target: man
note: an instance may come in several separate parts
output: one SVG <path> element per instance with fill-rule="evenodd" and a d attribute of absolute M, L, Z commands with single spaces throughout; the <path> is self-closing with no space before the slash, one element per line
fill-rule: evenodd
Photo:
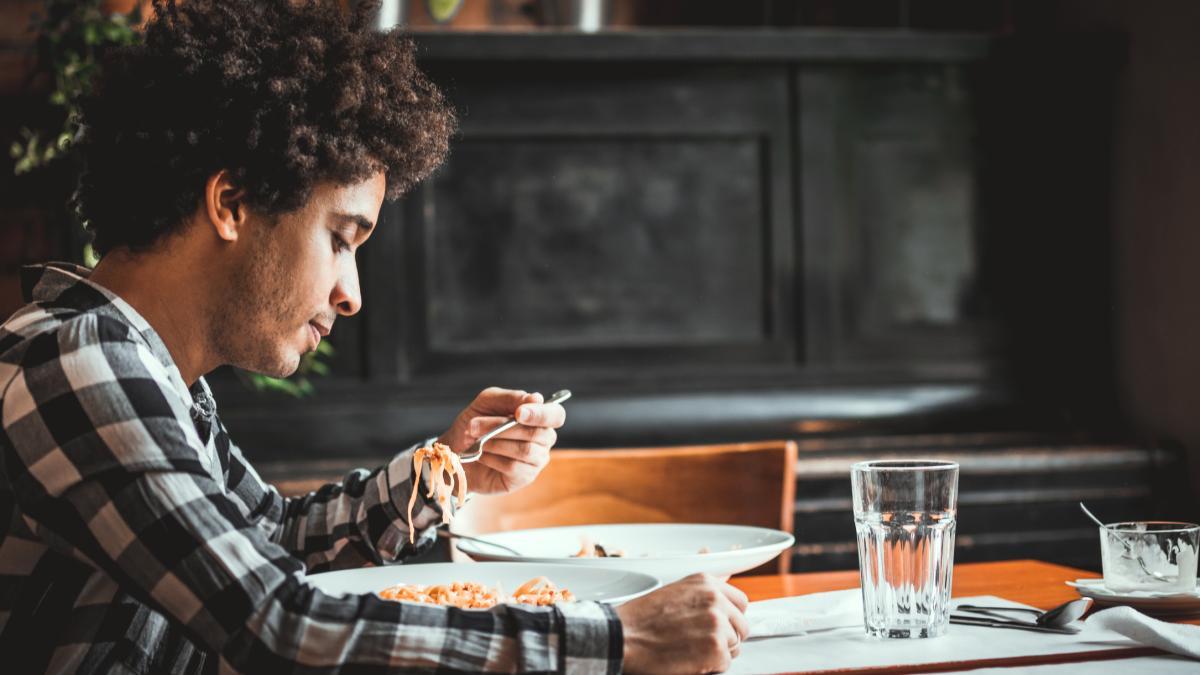
<path fill-rule="evenodd" d="M 77 200 L 103 257 L 93 272 L 60 263 L 26 270 L 27 305 L 0 327 L 0 662 L 5 672 L 389 672 L 393 671 L 702 672 L 725 669 L 746 634 L 744 594 L 712 577 L 694 576 L 614 609 L 587 601 L 546 608 L 503 606 L 479 612 L 386 601 L 372 595 L 330 598 L 306 583 L 308 572 L 404 560 L 429 546 L 442 510 L 424 494 L 430 476 L 412 472 L 413 447 L 373 471 L 360 470 L 304 498 L 286 499 L 263 483 L 225 432 L 203 375 L 223 363 L 282 377 L 344 317 L 361 308 L 355 255 L 374 231 L 383 199 L 398 197 L 443 160 L 455 118 L 436 88 L 416 69 L 410 43 L 365 29 L 363 15 L 346 18 L 336 7 L 282 0 L 190 0 L 179 6 L 157 2 L 142 45 L 117 54 L 85 107 L 80 148 L 86 164 Z M 466 473 L 473 492 L 505 492 L 525 486 L 544 468 L 566 412 L 527 392 L 488 388 L 438 438 L 459 452 L 509 414 L 522 423 L 498 438 Z M 423 535 L 410 546 L 404 504 L 420 489 L 411 524 Z"/>

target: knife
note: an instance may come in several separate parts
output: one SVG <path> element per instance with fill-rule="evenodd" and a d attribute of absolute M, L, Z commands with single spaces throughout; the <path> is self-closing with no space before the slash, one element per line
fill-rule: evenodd
<path fill-rule="evenodd" d="M 1016 629 L 1071 635 L 1081 632 L 1076 628 L 1056 628 L 1021 622 L 1010 622 L 999 620 L 959 615 L 951 615 L 950 623 L 954 624 Z"/>

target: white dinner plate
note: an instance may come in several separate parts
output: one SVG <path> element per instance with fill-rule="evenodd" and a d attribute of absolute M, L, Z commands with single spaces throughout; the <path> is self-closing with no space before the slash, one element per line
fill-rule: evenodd
<path fill-rule="evenodd" d="M 587 525 L 522 530 L 480 535 L 476 538 L 510 547 L 522 555 L 515 555 L 475 542 L 459 539 L 457 548 L 475 560 L 564 564 L 579 568 L 608 569 L 624 569 L 653 575 L 668 583 L 694 573 L 704 572 L 717 576 L 727 576 L 754 568 L 774 558 L 794 544 L 793 534 L 777 530 L 737 525 L 652 523 Z M 624 557 L 594 558 L 575 558 L 585 537 L 611 551 L 624 550 Z"/>
<path fill-rule="evenodd" d="M 312 574 L 306 578 L 313 586 L 330 595 L 377 593 L 385 588 L 401 583 L 427 585 L 451 583 L 455 581 L 476 582 L 491 588 L 498 586 L 510 593 L 526 582 L 539 576 L 545 576 L 558 587 L 568 589 L 579 600 L 618 604 L 648 593 L 662 584 L 653 576 L 627 570 L 588 568 L 574 566 L 520 563 L 478 564 L 469 563 L 439 563 L 383 566 Z"/>
<path fill-rule="evenodd" d="M 1065 582 L 1073 587 L 1083 596 L 1092 598 L 1100 606 L 1126 605 L 1148 614 L 1161 615 L 1190 615 L 1200 613 L 1200 588 L 1191 593 L 1159 593 L 1144 591 L 1136 591 L 1118 592 L 1107 589 L 1102 579 L 1091 578 Z"/>

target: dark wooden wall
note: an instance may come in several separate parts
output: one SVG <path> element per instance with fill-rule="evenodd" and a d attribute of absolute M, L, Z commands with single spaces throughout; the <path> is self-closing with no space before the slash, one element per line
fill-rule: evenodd
<path fill-rule="evenodd" d="M 382 454 L 411 438 L 435 432 L 476 390 L 493 383 L 548 391 L 568 386 L 578 393 L 563 443 L 580 446 L 721 440 L 853 427 L 858 433 L 992 428 L 1110 430 L 1113 406 L 1106 218 L 1108 118 L 1101 114 L 1081 123 L 1075 112 L 1106 108 L 1121 41 L 1027 42 L 982 36 L 788 31 L 690 31 L 603 34 L 439 34 L 418 37 L 424 64 L 462 111 L 462 132 L 445 167 L 401 202 L 384 208 L 383 225 L 363 254 L 364 312 L 338 326 L 338 373 L 304 401 L 251 395 L 235 385 L 222 387 L 229 424 L 259 456 L 322 456 L 343 447 Z"/>
<path fill-rule="evenodd" d="M 969 17 L 953 14 L 962 3 L 911 3 L 916 14 L 891 16 L 898 3 L 804 2 L 791 20 L 770 2 L 772 17 L 698 14 L 697 23 L 813 23 L 858 27 L 974 28 L 985 33 L 696 30 L 597 35 L 421 35 L 422 61 L 459 104 L 464 130 L 442 172 L 392 208 L 363 256 L 365 311 L 337 326 L 335 377 L 319 380 L 317 396 L 302 400 L 251 394 L 226 375 L 216 375 L 223 417 L 267 476 L 331 476 L 441 430 L 476 390 L 493 383 L 546 391 L 568 386 L 577 392 L 561 446 L 592 447 L 789 437 L 803 443 L 797 490 L 797 568 L 850 567 L 847 470 L 854 458 L 932 453 L 964 462 L 961 560 L 1029 556 L 1095 567 L 1094 532 L 1076 515 L 1074 501 L 1086 499 L 1107 514 L 1185 517 L 1177 453 L 1161 437 L 1197 442 L 1187 366 L 1191 363 L 1187 218 L 1185 147 L 1174 146 L 1187 115 L 1161 118 L 1139 102 L 1150 96 L 1157 110 L 1179 110 L 1179 57 L 1195 58 L 1166 12 L 1133 12 L 1116 3 L 1052 3 L 1033 28 L 1109 28 L 1133 33 L 1130 53 L 1119 38 L 1012 31 L 1012 2 L 982 3 Z M 0 178 L 0 301 L 15 307 L 15 265 L 61 251 L 42 187 L 56 178 L 12 179 Z M 0 20 L 0 127 L 8 130 L 39 104 L 21 88 L 25 44 L 16 23 Z M 36 2 L 6 3 L 0 16 L 26 13 Z M 1108 228 L 1118 213 L 1116 249 Z"/>
<path fill-rule="evenodd" d="M 1107 212 L 1111 87 L 1124 57 L 1120 37 L 1039 39 L 788 31 L 686 31 L 613 35 L 422 35 L 419 40 L 425 65 L 462 111 L 462 133 L 446 166 L 404 201 L 386 209 L 383 226 L 364 253 L 365 310 L 336 336 L 340 371 L 309 400 L 262 399 L 227 386 L 221 394 L 226 418 L 238 439 L 276 475 L 294 477 L 376 460 L 413 439 L 438 432 L 476 389 L 494 383 L 548 391 L 566 386 L 576 391 L 562 447 L 598 447 L 791 437 L 804 443 L 797 478 L 797 570 L 853 566 L 846 472 L 856 458 L 921 454 L 954 458 L 964 464 L 961 560 L 1030 556 L 1094 568 L 1094 533 L 1075 506 L 1083 498 L 1109 513 L 1169 513 L 1176 456 L 1154 444 L 1129 444 L 1115 406 Z"/>
<path fill-rule="evenodd" d="M 1129 36 L 1128 62 L 1116 81 L 1113 111 L 1112 191 L 1107 195 L 1113 237 L 1114 335 L 1120 405 L 1132 427 L 1145 437 L 1170 439 L 1185 451 L 1191 479 L 1187 509 L 1175 512 L 1174 517 L 1200 522 L 1200 349 L 1200 306 L 1194 301 L 1200 286 L 1200 229 L 1195 218 L 1200 209 L 1200 125 L 1200 40 L 1200 4 L 1186 0 L 1169 0 L 1151 3 L 1063 0 L 1041 8 L 1041 24 L 1045 30 L 1121 31 Z"/>

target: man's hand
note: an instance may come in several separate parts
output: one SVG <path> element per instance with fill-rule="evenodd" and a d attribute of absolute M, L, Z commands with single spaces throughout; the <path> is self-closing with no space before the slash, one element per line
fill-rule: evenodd
<path fill-rule="evenodd" d="M 484 446 L 484 452 L 478 461 L 463 465 L 470 491 L 483 494 L 511 492 L 531 483 L 549 461 L 551 448 L 557 440 L 556 430 L 565 422 L 565 409 L 559 404 L 544 404 L 542 394 L 491 387 L 481 392 L 470 405 L 459 414 L 451 427 L 437 439 L 458 453 L 463 452 L 484 434 L 504 423 L 508 417 L 515 417 L 519 424 L 489 440 Z"/>
<path fill-rule="evenodd" d="M 718 672 L 726 670 L 740 651 L 740 644 L 749 635 L 749 627 L 744 615 L 748 602 L 746 595 L 738 589 L 708 574 L 695 574 L 617 607 L 624 635 L 624 670 L 629 673 L 682 674 Z"/>

